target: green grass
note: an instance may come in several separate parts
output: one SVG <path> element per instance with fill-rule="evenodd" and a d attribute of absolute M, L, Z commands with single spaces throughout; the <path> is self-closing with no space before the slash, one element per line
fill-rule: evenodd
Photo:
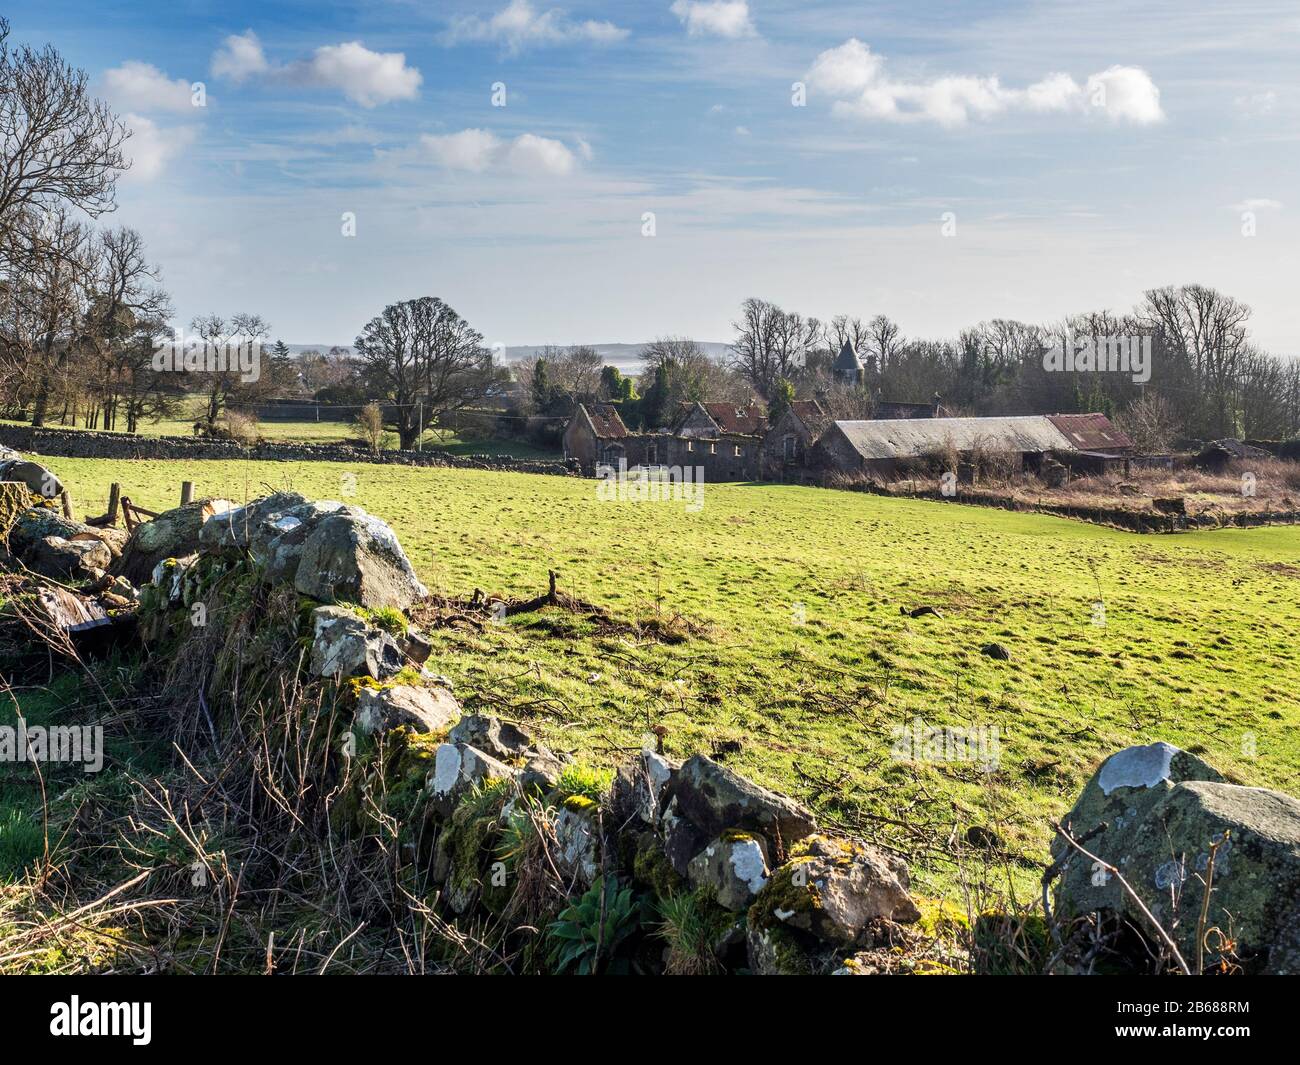
<path fill-rule="evenodd" d="M 1100 758 L 1119 747 L 1162 739 L 1199 753 L 1235 780 L 1300 793 L 1300 644 L 1300 527 L 1145 537 L 1045 516 L 787 486 L 709 485 L 698 514 L 677 503 L 600 502 L 593 481 L 473 471 L 325 464 L 133 462 L 58 458 L 50 461 L 86 511 L 101 511 L 111 480 L 150 510 L 175 505 L 181 480 L 194 480 L 197 492 L 243 500 L 280 486 L 331 499 L 355 476 L 355 502 L 390 521 L 425 582 L 435 591 L 530 596 L 545 589 L 548 567 L 560 571 L 560 587 L 627 619 L 688 618 L 692 635 L 677 644 L 634 639 L 557 610 L 520 615 L 481 634 L 437 632 L 430 667 L 453 678 L 463 703 L 531 722 L 551 746 L 607 767 L 638 746 L 651 726 L 663 726 L 668 754 L 680 757 L 736 740 L 728 765 L 811 805 L 824 820 L 891 844 L 910 856 L 921 884 L 952 892 L 955 872 L 943 843 L 956 827 L 991 826 L 1014 858 L 1012 880 L 1027 891 L 1049 842 L 1048 819 L 1063 815 Z M 929 725 L 999 730 L 1001 762 L 992 774 L 969 762 L 902 761 L 891 757 L 895 728 L 920 717 Z M 980 646 L 994 640 L 1011 650 L 1009 664 L 982 656 Z M 938 606 L 944 616 L 912 619 L 899 610 L 925 604 Z M 1094 624 L 1094 601 L 1105 602 L 1105 626 Z"/>

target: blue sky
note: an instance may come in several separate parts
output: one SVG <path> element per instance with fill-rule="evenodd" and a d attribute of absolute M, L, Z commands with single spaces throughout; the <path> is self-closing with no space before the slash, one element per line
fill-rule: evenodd
<path fill-rule="evenodd" d="M 1234 3 L 850 3 L 767 0 L 642 0 L 548 6 L 543 2 L 141 3 L 125 8 L 79 0 L 8 4 L 16 39 L 57 45 L 129 119 L 137 165 L 121 189 L 116 220 L 143 231 L 183 322 L 199 312 L 257 311 L 292 343 L 349 343 L 365 320 L 396 298 L 441 295 L 494 343 L 634 342 L 669 333 L 727 341 L 740 300 L 754 294 L 818 316 L 891 314 L 909 335 L 944 336 L 986 317 L 1046 320 L 1093 308 L 1130 309 L 1146 287 L 1199 280 L 1252 304 L 1256 337 L 1278 353 L 1300 353 L 1300 302 L 1295 296 L 1300 230 L 1300 8 L 1291 0 Z M 193 107 L 192 82 L 203 82 L 204 107 Z M 505 106 L 494 106 L 495 83 L 505 84 Z"/>

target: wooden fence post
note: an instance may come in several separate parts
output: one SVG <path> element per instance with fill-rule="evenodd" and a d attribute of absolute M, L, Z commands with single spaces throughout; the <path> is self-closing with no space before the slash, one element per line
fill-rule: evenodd
<path fill-rule="evenodd" d="M 117 522 L 119 510 L 121 493 L 121 485 L 115 482 L 110 485 L 110 490 L 107 511 L 107 524 L 110 526 L 115 526 Z"/>
<path fill-rule="evenodd" d="M 193 483 L 188 481 L 183 481 L 181 487 L 181 505 L 190 504 L 193 500 Z"/>

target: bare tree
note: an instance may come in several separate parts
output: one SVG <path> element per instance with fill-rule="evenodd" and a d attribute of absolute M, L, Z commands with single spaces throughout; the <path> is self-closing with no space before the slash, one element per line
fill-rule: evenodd
<path fill-rule="evenodd" d="M 823 328 L 817 319 L 783 311 L 775 304 L 751 297 L 743 303 L 740 320 L 732 324 L 738 334 L 732 345 L 734 367 L 763 399 L 770 398 L 778 379 L 791 379 L 823 340 Z"/>
<path fill-rule="evenodd" d="M 395 408 L 400 447 L 408 450 L 418 439 L 422 426 L 431 424 L 442 414 L 480 400 L 501 377 L 480 334 L 437 297 L 424 297 L 389 305 L 365 326 L 355 345 L 370 384 Z"/>
<path fill-rule="evenodd" d="M 122 150 L 130 132 L 106 104 L 90 95 L 85 72 L 70 66 L 50 45 L 38 51 L 27 46 L 9 48 L 9 23 L 0 17 L 0 225 L 10 224 L 12 212 L 23 208 L 44 209 L 57 202 L 67 203 L 94 217 L 113 208 L 116 178 L 130 165 Z"/>
<path fill-rule="evenodd" d="M 667 371 L 668 393 L 665 407 L 668 412 L 676 412 L 682 403 L 705 402 L 727 402 L 743 405 L 753 400 L 753 391 L 745 380 L 717 359 L 711 356 L 693 339 L 677 336 L 664 336 L 656 339 L 641 349 L 639 356 L 643 366 L 639 382 L 642 392 L 651 388 L 661 367 Z"/>
<path fill-rule="evenodd" d="M 1177 417 L 1172 405 L 1163 397 L 1155 393 L 1150 393 L 1137 398 L 1115 420 L 1133 441 L 1139 452 L 1146 454 L 1163 454 L 1170 450 L 1177 435 Z"/>
<path fill-rule="evenodd" d="M 887 316 L 881 314 L 874 317 L 869 324 L 869 352 L 875 363 L 873 368 L 875 373 L 883 375 L 888 372 L 903 344 L 901 328 Z"/>

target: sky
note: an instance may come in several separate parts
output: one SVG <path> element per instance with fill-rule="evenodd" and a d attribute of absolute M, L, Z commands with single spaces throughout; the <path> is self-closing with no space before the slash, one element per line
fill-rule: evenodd
<path fill-rule="evenodd" d="M 995 316 L 1045 322 L 1088 309 L 1130 310 L 1148 287 L 1195 282 L 1216 286 L 1252 306 L 1255 338 L 1278 354 L 1300 354 L 1300 10 L 1295 0 L 1022 2 L 817 2 L 813 0 L 620 0 L 552 6 L 531 0 L 246 3 L 241 0 L 106 4 L 99 0 L 23 0 L 5 5 L 15 40 L 58 47 L 133 128 L 113 222 L 140 230 L 184 324 L 200 313 L 258 312 L 289 343 L 347 344 L 386 303 L 430 294 L 443 298 L 495 345 L 638 342 L 668 334 L 727 342 L 742 299 L 755 295 L 813 316 L 889 314 L 908 336 L 943 337 Z"/>

